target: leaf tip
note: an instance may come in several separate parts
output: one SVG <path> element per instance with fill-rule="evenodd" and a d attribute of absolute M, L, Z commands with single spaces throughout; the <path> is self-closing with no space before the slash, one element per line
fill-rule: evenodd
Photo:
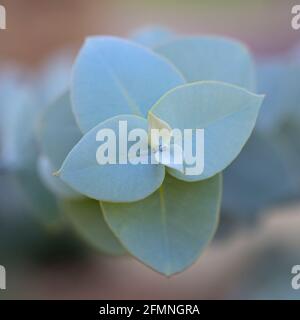
<path fill-rule="evenodd" d="M 266 94 L 261 94 L 257 95 L 259 96 L 261 100 L 264 100 L 266 96 Z"/>
<path fill-rule="evenodd" d="M 52 173 L 52 175 L 56 177 L 59 177 L 61 173 L 61 170 L 59 170 Z"/>

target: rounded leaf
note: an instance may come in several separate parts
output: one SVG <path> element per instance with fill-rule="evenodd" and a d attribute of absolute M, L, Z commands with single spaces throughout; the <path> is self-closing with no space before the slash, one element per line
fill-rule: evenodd
<path fill-rule="evenodd" d="M 221 194 L 221 176 L 219 175 L 205 181 L 189 183 L 181 181 L 167 175 L 162 187 L 149 197 L 141 201 L 128 204 L 101 203 L 105 218 L 114 233 L 129 252 L 138 259 L 155 270 L 167 276 L 183 271 L 197 260 L 214 235 L 218 223 Z"/>
<path fill-rule="evenodd" d="M 218 81 L 230 83 L 247 89 L 251 91 L 255 90 L 255 70 L 253 61 L 246 47 L 240 43 L 230 39 L 219 37 L 188 37 L 174 40 L 155 48 L 156 52 L 164 56 L 175 65 L 189 82 L 200 81 Z"/>
<path fill-rule="evenodd" d="M 201 174 L 189 175 L 183 174 L 177 170 L 168 169 L 169 173 L 180 179 L 188 181 L 196 181 L 209 178 L 220 172 L 228 166 L 238 155 L 251 134 L 254 127 L 261 104 L 263 100 L 263 96 L 255 95 L 244 89 L 228 84 L 217 82 L 198 82 L 181 86 L 170 91 L 159 100 L 149 112 L 149 119 L 152 115 L 166 122 L 173 129 L 180 129 L 185 134 L 184 129 L 204 129 L 204 169 Z M 198 146 L 198 142 L 193 134 L 193 151 Z M 185 146 L 182 147 L 185 153 Z"/>
<path fill-rule="evenodd" d="M 133 164 L 129 160 L 128 152 L 135 142 L 128 142 L 126 149 L 127 153 L 126 157 L 127 163 L 123 164 L 119 161 L 122 154 L 119 148 L 127 137 L 127 133 L 122 132 L 119 127 L 120 123 L 123 121 L 127 123 L 127 132 L 129 132 L 134 129 L 143 129 L 147 134 L 147 121 L 143 118 L 131 115 L 125 115 L 112 118 L 100 124 L 87 133 L 71 151 L 64 162 L 59 173 L 61 179 L 74 189 L 88 197 L 99 200 L 115 202 L 130 202 L 142 199 L 148 196 L 156 190 L 162 183 L 164 178 L 165 172 L 164 166 L 159 164 L 142 164 Z M 99 164 L 97 157 L 98 148 L 104 145 L 96 140 L 99 132 L 107 132 L 106 129 L 113 133 L 113 137 L 108 138 L 107 142 L 111 151 L 108 151 L 110 155 L 115 155 L 115 165 L 111 161 L 104 164 Z M 148 138 L 141 143 L 148 149 Z M 115 141 L 111 140 L 115 136 Z"/>
<path fill-rule="evenodd" d="M 181 74 L 165 59 L 154 53 L 148 49 L 129 41 L 113 37 L 92 37 L 87 39 L 77 58 L 73 72 L 73 78 L 71 84 L 71 89 L 73 108 L 76 118 L 81 129 L 85 133 L 98 124 L 114 116 L 122 114 L 134 114 L 146 117 L 149 109 L 165 92 L 176 86 L 185 82 Z"/>

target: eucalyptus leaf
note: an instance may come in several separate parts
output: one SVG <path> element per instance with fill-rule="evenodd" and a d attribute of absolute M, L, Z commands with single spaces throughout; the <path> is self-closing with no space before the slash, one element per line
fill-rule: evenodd
<path fill-rule="evenodd" d="M 206 82 L 202 81 L 177 87 L 166 94 L 153 106 L 149 113 L 149 119 L 153 115 L 165 122 L 173 129 L 179 129 L 183 131 L 185 129 L 204 129 L 204 171 L 199 175 L 189 175 L 183 174 L 177 170 L 168 169 L 168 172 L 179 179 L 186 181 L 196 181 L 209 178 L 220 172 L 228 166 L 238 155 L 252 132 L 261 104 L 263 100 L 263 96 L 256 95 L 244 89 L 228 84 L 217 82 Z M 198 143 L 193 134 L 193 151 L 196 148 Z"/>
<path fill-rule="evenodd" d="M 45 109 L 42 114 L 39 125 L 38 137 L 42 153 L 44 155 L 49 159 L 55 171 L 59 169 L 67 155 L 70 151 L 82 137 L 82 135 L 76 123 L 71 107 L 69 92 L 66 92 L 62 95 Z"/>
<path fill-rule="evenodd" d="M 75 190 L 91 198 L 99 200 L 115 202 L 130 202 L 140 200 L 148 196 L 156 190 L 162 184 L 165 173 L 164 165 L 154 164 L 150 164 L 150 158 L 147 164 L 133 164 L 128 160 L 127 155 L 134 142 L 129 142 L 125 151 L 127 164 L 123 164 L 119 161 L 121 154 L 118 146 L 122 144 L 121 139 L 127 139 L 127 133 L 119 130 L 119 124 L 123 121 L 127 123 L 127 132 L 136 129 L 143 129 L 146 133 L 148 128 L 146 119 L 132 115 L 125 115 L 112 118 L 100 124 L 87 133 L 71 151 L 64 162 L 61 169 L 58 174 L 62 180 Z M 103 129 L 111 131 L 116 137 L 115 144 L 110 144 L 113 149 L 111 154 L 108 150 L 109 154 L 114 156 L 115 151 L 115 164 L 110 161 L 106 163 L 100 164 L 97 160 L 97 154 L 99 146 L 103 146 L 100 142 L 96 141 L 98 135 Z M 142 145 L 148 150 L 148 135 L 144 141 L 141 141 Z M 107 143 L 111 142 L 107 140 Z"/>
<path fill-rule="evenodd" d="M 122 114 L 133 114 L 145 117 L 150 107 L 166 92 L 170 89 L 185 82 L 182 76 L 176 68 L 165 59 L 154 53 L 148 49 L 129 41 L 113 37 L 92 37 L 87 39 L 79 54 L 74 67 L 71 85 L 71 90 L 74 114 L 81 129 L 84 134 L 98 124 L 114 116 Z"/>
<path fill-rule="evenodd" d="M 180 70 L 186 79 L 190 82 L 205 80 L 206 81 L 212 80 L 230 83 L 247 89 L 251 91 L 255 91 L 255 70 L 253 61 L 250 54 L 245 46 L 238 42 L 230 39 L 219 37 L 206 37 L 187 37 L 173 40 L 154 49 L 155 51 L 169 60 Z"/>
<path fill-rule="evenodd" d="M 153 194 L 144 200 L 128 204 L 122 203 L 118 204 L 101 202 L 102 209 L 107 223 L 126 249 L 135 257 L 158 272 L 168 276 L 182 271 L 195 262 L 213 237 L 218 224 L 221 195 L 221 176 L 219 175 L 205 181 L 189 183 L 184 182 L 167 175 L 162 187 Z"/>
<path fill-rule="evenodd" d="M 63 200 L 61 205 L 63 210 L 66 214 L 79 235 L 95 248 L 105 253 L 115 255 L 120 255 L 126 253 L 125 249 L 121 245 L 107 225 L 104 219 L 103 214 L 98 201 L 86 198 L 82 200 Z"/>
<path fill-rule="evenodd" d="M 177 36 L 172 32 L 172 31 L 167 28 L 158 26 L 153 26 L 155 27 L 147 27 L 136 30 L 133 34 L 130 35 L 130 38 L 134 41 L 150 48 L 154 48 L 172 40 Z"/>

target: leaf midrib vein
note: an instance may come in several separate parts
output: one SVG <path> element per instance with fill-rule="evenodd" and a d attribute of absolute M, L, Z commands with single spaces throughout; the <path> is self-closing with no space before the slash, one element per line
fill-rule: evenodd
<path fill-rule="evenodd" d="M 143 116 L 139 106 L 138 105 L 130 95 L 124 84 L 119 80 L 110 64 L 106 62 L 106 60 L 101 53 L 100 56 L 103 61 L 103 63 L 107 70 L 109 74 L 120 90 L 125 98 L 132 113 L 139 116 Z"/>

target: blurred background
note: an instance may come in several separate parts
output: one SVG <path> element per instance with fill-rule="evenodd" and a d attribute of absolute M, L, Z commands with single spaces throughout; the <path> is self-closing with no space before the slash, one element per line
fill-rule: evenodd
<path fill-rule="evenodd" d="M 251 298 L 264 299 L 300 299 L 300 292 L 291 288 L 291 267 L 300 263 L 300 103 L 300 32 L 291 28 L 291 9 L 296 1 L 264 0 L 243 1 L 233 0 L 176 1 L 172 0 L 109 0 L 0 0 L 7 10 L 7 31 L 0 30 L 0 262 L 7 269 L 7 291 L 0 291 L 0 299 L 79 299 L 229 299 Z M 220 225 L 214 240 L 196 264 L 181 274 L 167 279 L 125 255 L 114 252 L 114 256 L 102 253 L 67 223 L 56 195 L 42 178 L 36 167 L 39 150 L 31 151 L 35 133 L 34 124 L 37 111 L 55 99 L 67 86 L 72 62 L 85 37 L 94 34 L 109 34 L 127 37 L 138 28 L 158 25 L 180 34 L 215 34 L 233 37 L 246 43 L 254 55 L 258 73 L 258 92 L 268 94 L 255 131 L 240 157 L 225 172 L 223 202 Z"/>

